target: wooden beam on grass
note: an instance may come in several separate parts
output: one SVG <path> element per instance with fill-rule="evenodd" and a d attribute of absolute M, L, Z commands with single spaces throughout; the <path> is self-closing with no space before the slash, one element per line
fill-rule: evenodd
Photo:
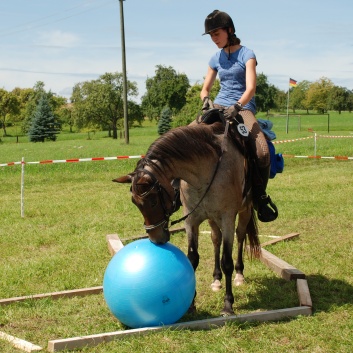
<path fill-rule="evenodd" d="M 96 287 L 86 288 L 70 290 L 48 293 L 33 295 L 3 299 L 0 300 L 0 305 L 8 305 L 16 302 L 20 302 L 28 300 L 35 300 L 47 298 L 50 298 L 54 300 L 65 297 L 65 298 L 79 296 L 86 296 L 94 294 L 100 294 L 103 290 L 103 286 L 98 286 Z"/>
<path fill-rule="evenodd" d="M 288 281 L 296 279 L 305 279 L 305 274 L 291 265 L 276 256 L 264 249 L 261 249 L 261 251 L 260 260 L 268 267 L 284 279 Z"/>
<path fill-rule="evenodd" d="M 64 350 L 72 350 L 84 347 L 91 347 L 96 345 L 114 340 L 125 338 L 128 336 L 137 335 L 142 335 L 167 329 L 177 330 L 186 329 L 196 330 L 211 329 L 216 327 L 223 326 L 228 322 L 238 322 L 242 323 L 247 322 L 254 322 L 276 321 L 301 315 L 307 316 L 313 314 L 310 307 L 301 306 L 303 307 L 298 307 L 253 313 L 223 317 L 179 323 L 163 326 L 143 328 L 118 331 L 64 339 L 60 339 L 48 341 L 48 352 L 56 352 Z"/>
<path fill-rule="evenodd" d="M 263 247 L 277 243 L 283 241 L 291 240 L 299 236 L 301 234 L 299 233 L 290 233 L 290 234 L 268 241 L 261 244 L 260 243 L 261 247 Z"/>
<path fill-rule="evenodd" d="M 27 352 L 33 352 L 42 350 L 43 348 L 34 344 L 24 340 L 5 333 L 0 331 L 0 339 L 7 341 L 13 346 L 18 349 Z"/>
<path fill-rule="evenodd" d="M 174 234 L 180 232 L 185 232 L 185 227 L 177 227 L 179 228 L 170 229 L 169 232 L 170 230 L 170 234 Z"/>
<path fill-rule="evenodd" d="M 111 255 L 112 256 L 113 256 L 120 250 L 124 247 L 124 245 L 117 234 L 108 234 L 106 237 L 108 244 L 108 248 Z"/>
<path fill-rule="evenodd" d="M 299 301 L 300 306 L 305 306 L 312 307 L 312 302 L 310 293 L 307 281 L 306 279 L 297 279 L 297 290 Z"/>

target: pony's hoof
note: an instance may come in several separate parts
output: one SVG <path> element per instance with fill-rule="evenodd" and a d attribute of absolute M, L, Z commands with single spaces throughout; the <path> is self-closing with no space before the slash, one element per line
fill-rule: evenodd
<path fill-rule="evenodd" d="M 221 290 L 222 286 L 221 281 L 219 280 L 215 280 L 211 285 L 211 287 L 212 291 L 216 292 Z"/>
<path fill-rule="evenodd" d="M 231 309 L 223 309 L 221 312 L 221 316 L 223 317 L 227 317 L 233 315 L 235 315 L 234 311 Z"/>
<path fill-rule="evenodd" d="M 236 286 L 240 286 L 244 284 L 245 283 L 245 279 L 243 275 L 241 274 L 236 274 L 234 280 L 234 285 Z"/>

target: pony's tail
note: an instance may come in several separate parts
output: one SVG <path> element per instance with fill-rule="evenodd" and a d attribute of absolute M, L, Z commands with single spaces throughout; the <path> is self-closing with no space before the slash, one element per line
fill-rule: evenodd
<path fill-rule="evenodd" d="M 249 250 L 250 256 L 251 258 L 256 257 L 254 258 L 259 258 L 261 254 L 261 247 L 259 238 L 258 233 L 257 218 L 253 207 L 251 207 L 251 217 L 248 223 L 246 230 L 247 237 L 249 242 Z"/>

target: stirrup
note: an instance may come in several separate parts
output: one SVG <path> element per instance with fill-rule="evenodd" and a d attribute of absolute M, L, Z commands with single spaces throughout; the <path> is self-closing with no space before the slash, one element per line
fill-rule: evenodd
<path fill-rule="evenodd" d="M 272 201 L 269 195 L 264 195 L 260 197 L 258 204 L 258 219 L 262 222 L 270 222 L 275 220 L 278 216 L 278 210 L 276 206 Z"/>

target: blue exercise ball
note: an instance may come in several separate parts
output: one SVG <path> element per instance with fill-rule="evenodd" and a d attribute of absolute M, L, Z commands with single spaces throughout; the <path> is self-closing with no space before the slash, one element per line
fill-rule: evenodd
<path fill-rule="evenodd" d="M 141 239 L 128 244 L 113 256 L 106 269 L 103 281 L 103 291 L 105 300 L 111 312 L 120 322 L 132 328 L 138 328 L 173 324 L 185 314 L 190 306 L 195 294 L 196 281 L 193 268 L 188 258 L 179 248 L 170 243 L 159 245 L 153 243 L 148 239 Z"/>

